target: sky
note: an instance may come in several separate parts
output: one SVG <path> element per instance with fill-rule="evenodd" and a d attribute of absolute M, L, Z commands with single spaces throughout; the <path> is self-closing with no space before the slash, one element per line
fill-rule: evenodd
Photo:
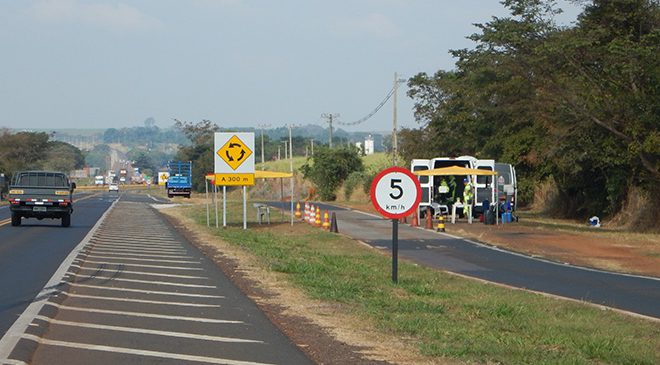
<path fill-rule="evenodd" d="M 0 126 L 14 129 L 109 128 L 141 126 L 147 118 L 153 117 L 160 128 L 171 127 L 174 118 L 195 123 L 207 118 L 222 127 L 276 128 L 286 125 L 328 124 L 322 114 L 338 114 L 332 125 L 348 131 L 379 132 L 393 129 L 393 99 L 389 100 L 379 112 L 365 122 L 349 125 L 372 113 L 393 87 L 395 72 L 403 80 L 422 72 L 433 74 L 439 69 L 450 70 L 455 63 L 448 50 L 474 47 L 467 36 L 477 31 L 472 23 L 486 23 L 493 16 L 507 16 L 506 10 L 497 0 L 185 0 L 112 1 L 108 0 L 0 0 Z M 417 128 L 421 125 L 413 119 L 413 100 L 407 97 L 404 82 L 397 91 L 397 127 Z M 561 1 L 564 12 L 558 20 L 565 25 L 573 22 L 581 10 Z"/>

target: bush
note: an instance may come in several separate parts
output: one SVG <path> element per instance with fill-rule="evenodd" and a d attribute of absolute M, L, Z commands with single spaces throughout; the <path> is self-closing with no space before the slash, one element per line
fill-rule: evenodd
<path fill-rule="evenodd" d="M 364 170 L 363 164 L 358 151 L 354 146 L 348 148 L 332 149 L 322 148 L 317 151 L 314 156 L 308 158 L 307 162 L 302 166 L 301 170 L 305 178 L 309 180 L 314 184 L 321 199 L 331 201 L 336 199 L 335 191 L 352 172 Z"/>

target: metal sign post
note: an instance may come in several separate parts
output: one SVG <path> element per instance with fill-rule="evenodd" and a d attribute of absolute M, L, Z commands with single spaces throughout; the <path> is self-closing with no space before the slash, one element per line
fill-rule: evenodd
<path fill-rule="evenodd" d="M 401 167 L 391 167 L 380 172 L 374 179 L 371 185 L 370 194 L 371 200 L 374 207 L 383 217 L 388 218 L 392 220 L 392 282 L 398 283 L 398 219 L 405 217 L 412 213 L 418 206 L 421 199 L 421 187 L 418 178 L 413 175 L 409 170 Z"/>

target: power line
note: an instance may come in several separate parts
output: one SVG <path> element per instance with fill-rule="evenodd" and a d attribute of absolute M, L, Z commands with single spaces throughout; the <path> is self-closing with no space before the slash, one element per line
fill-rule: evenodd
<path fill-rule="evenodd" d="M 381 102 L 374 110 L 364 117 L 356 121 L 352 122 L 345 123 L 345 122 L 336 121 L 336 123 L 342 125 L 347 126 L 351 126 L 360 124 L 366 121 L 376 114 L 389 100 L 394 94 L 396 88 L 394 86 L 388 93 L 386 97 Z"/>

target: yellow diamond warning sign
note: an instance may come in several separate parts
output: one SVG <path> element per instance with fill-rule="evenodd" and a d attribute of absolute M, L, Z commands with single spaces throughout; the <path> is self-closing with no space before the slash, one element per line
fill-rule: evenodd
<path fill-rule="evenodd" d="M 237 137 L 239 136 L 234 135 L 216 152 L 220 158 L 226 162 L 234 171 L 245 162 L 252 153 L 251 149 L 242 141 Z"/>

